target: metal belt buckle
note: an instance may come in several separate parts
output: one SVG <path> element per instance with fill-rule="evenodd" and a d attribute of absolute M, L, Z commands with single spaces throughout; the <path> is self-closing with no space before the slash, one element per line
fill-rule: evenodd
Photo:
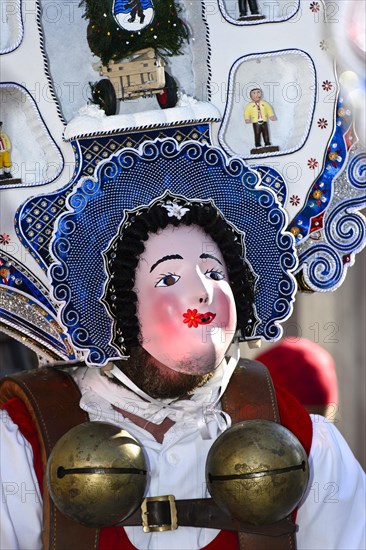
<path fill-rule="evenodd" d="M 159 532 L 177 529 L 178 526 L 177 521 L 177 511 L 175 503 L 175 499 L 173 495 L 163 495 L 165 496 L 151 497 L 146 497 L 141 504 L 142 518 L 143 532 Z M 166 524 L 159 525 L 149 524 L 149 517 L 148 504 L 151 502 L 169 502 L 170 519 L 170 523 Z"/>

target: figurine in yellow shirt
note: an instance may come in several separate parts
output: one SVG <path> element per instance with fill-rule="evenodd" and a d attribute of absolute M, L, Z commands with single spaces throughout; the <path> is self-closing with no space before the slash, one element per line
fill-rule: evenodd
<path fill-rule="evenodd" d="M 255 88 L 250 91 L 250 97 L 252 101 L 246 105 L 244 112 L 244 119 L 247 124 L 252 123 L 255 137 L 255 148 L 261 148 L 261 136 L 263 136 L 264 144 L 265 147 L 271 146 L 270 139 L 269 140 L 268 120 L 276 121 L 277 119 L 271 105 L 262 99 L 262 92 L 260 88 Z"/>
<path fill-rule="evenodd" d="M 0 124 L 0 179 L 4 180 L 7 179 L 11 179 L 12 177 L 10 170 L 11 164 L 12 166 L 10 155 L 11 147 L 11 143 L 9 137 L 2 131 L 2 127 L 3 123 L 1 121 Z"/>

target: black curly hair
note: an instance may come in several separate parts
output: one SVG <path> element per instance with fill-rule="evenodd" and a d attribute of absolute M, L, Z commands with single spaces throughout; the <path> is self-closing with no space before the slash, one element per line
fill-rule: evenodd
<path fill-rule="evenodd" d="M 242 234 L 227 222 L 211 201 L 192 201 L 182 197 L 173 195 L 167 192 L 162 198 L 149 206 L 140 208 L 127 214 L 119 234 L 105 253 L 105 257 L 109 276 L 103 299 L 114 321 L 114 329 L 113 344 L 125 355 L 130 355 L 130 349 L 142 344 L 139 340 L 140 329 L 137 314 L 137 296 L 133 289 L 135 284 L 135 272 L 138 265 L 140 256 L 144 251 L 150 233 L 156 233 L 166 228 L 168 224 L 175 226 L 182 224 L 200 226 L 216 243 L 220 249 L 228 270 L 229 280 L 235 300 L 237 312 L 237 329 L 242 340 L 252 335 L 256 321 L 254 306 L 254 290 L 256 278 L 246 259 Z M 165 205 L 174 204 L 188 209 L 181 218 L 170 216 Z"/>

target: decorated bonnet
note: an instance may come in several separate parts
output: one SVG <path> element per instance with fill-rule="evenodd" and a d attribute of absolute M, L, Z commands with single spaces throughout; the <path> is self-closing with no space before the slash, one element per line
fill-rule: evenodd
<path fill-rule="evenodd" d="M 191 143 L 179 145 L 170 139 L 145 143 L 139 151 L 125 150 L 98 165 L 95 178 L 81 181 L 68 199 L 68 210 L 60 217 L 52 244 L 52 252 L 55 259 L 50 271 L 55 298 L 61 302 L 60 319 L 67 329 L 74 346 L 84 354 L 88 363 L 101 365 L 124 354 L 124 336 L 116 327 L 116 306 L 118 294 L 114 288 L 113 280 L 117 247 L 125 232 L 136 224 L 144 212 L 158 210 L 162 226 L 170 220 L 178 224 L 189 218 L 194 207 L 204 208 L 209 205 L 225 223 L 232 236 L 240 245 L 242 265 L 247 268 L 247 276 L 254 284 L 254 303 L 250 305 L 252 313 L 240 334 L 249 340 L 261 337 L 274 340 L 282 333 L 278 322 L 289 315 L 296 283 L 290 273 L 296 265 L 292 235 L 284 233 L 286 218 L 272 193 L 258 186 L 258 176 L 238 160 L 228 161 L 221 151 L 211 146 Z M 121 265 L 131 262 L 131 257 L 119 258 Z M 131 263 L 136 268 L 138 253 Z M 269 251 L 264 259 L 263 250 Z"/>

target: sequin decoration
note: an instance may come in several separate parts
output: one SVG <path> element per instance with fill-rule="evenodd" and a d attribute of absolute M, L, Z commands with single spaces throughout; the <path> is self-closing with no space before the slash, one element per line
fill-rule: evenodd
<path fill-rule="evenodd" d="M 64 333 L 62 328 L 58 323 L 55 317 L 38 303 L 30 298 L 23 295 L 15 293 L 11 288 L 0 288 L 0 325 L 6 328 L 15 327 L 17 333 L 21 333 L 26 339 L 28 336 L 31 341 L 40 343 L 42 348 L 47 349 L 54 356 L 60 359 L 75 359 L 75 354 Z"/>
<path fill-rule="evenodd" d="M 353 144 L 352 135 L 352 122 L 351 113 L 344 103 L 342 98 L 340 98 L 337 105 L 337 112 L 335 129 L 330 143 L 322 169 L 308 193 L 307 200 L 304 206 L 291 222 L 289 227 L 290 231 L 294 234 L 293 228 L 297 227 L 296 237 L 296 241 L 298 245 L 308 236 L 312 229 L 311 222 L 313 218 L 317 217 L 328 209 L 334 188 L 335 184 L 335 179 L 347 163 L 349 151 Z M 309 170 L 317 168 L 319 164 L 316 159 L 312 158 L 308 161 Z M 323 81 L 323 88 L 328 89 L 331 84 L 329 81 Z"/>
<path fill-rule="evenodd" d="M 312 219 L 312 228 L 317 234 L 322 229 L 322 241 L 309 239 L 298 247 L 299 257 L 299 264 L 303 271 L 304 280 L 309 288 L 315 291 L 335 290 L 342 282 L 346 276 L 347 268 L 353 263 L 354 255 L 363 248 L 366 236 L 366 221 L 364 216 L 357 211 L 366 206 L 366 153 L 359 150 L 355 144 L 350 151 L 347 169 L 340 173 L 334 180 L 334 191 L 331 204 L 327 212 L 327 223 L 322 227 L 322 215 Z"/>
<path fill-rule="evenodd" d="M 34 342 L 38 342 L 40 348 L 48 349 L 54 357 L 61 359 L 75 359 L 75 354 L 63 329 L 57 321 L 57 314 L 53 303 L 48 299 L 49 291 L 24 265 L 19 263 L 3 250 L 0 254 L 0 325 L 8 329 L 9 327 L 26 338 Z"/>

